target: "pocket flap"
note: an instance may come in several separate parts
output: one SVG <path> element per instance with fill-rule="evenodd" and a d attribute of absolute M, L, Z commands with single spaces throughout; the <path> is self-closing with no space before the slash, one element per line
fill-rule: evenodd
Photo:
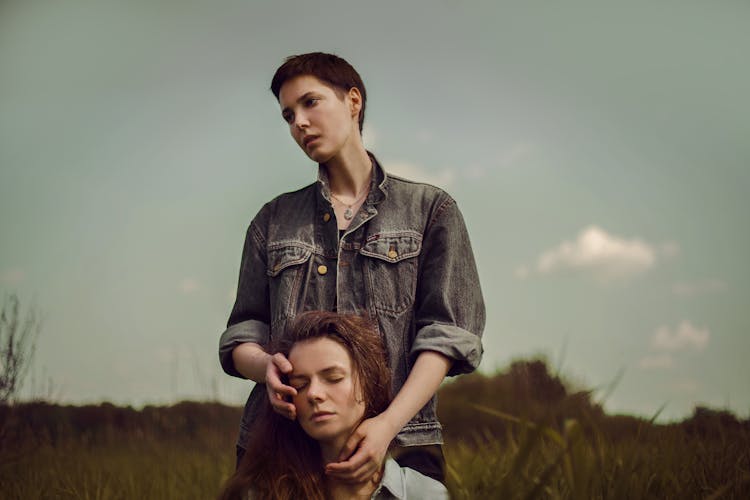
<path fill-rule="evenodd" d="M 308 260 L 312 252 L 309 248 L 297 245 L 286 245 L 268 248 L 268 263 L 267 274 L 272 277 L 277 275 L 287 267 L 300 264 Z"/>
<path fill-rule="evenodd" d="M 379 233 L 369 237 L 364 245 L 360 250 L 361 254 L 393 263 L 419 255 L 421 249 L 422 235 L 414 231 L 403 231 L 401 232 Z"/>

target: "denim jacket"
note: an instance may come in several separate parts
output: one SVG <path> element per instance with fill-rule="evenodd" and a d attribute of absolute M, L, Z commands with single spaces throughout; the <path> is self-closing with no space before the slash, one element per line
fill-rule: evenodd
<path fill-rule="evenodd" d="M 371 155 L 373 166 L 372 186 L 365 201 L 340 240 L 332 205 L 326 170 L 321 165 L 317 182 L 297 191 L 283 194 L 263 206 L 247 229 L 240 269 L 237 297 L 219 346 L 220 363 L 226 373 L 241 378 L 232 361 L 232 350 L 240 343 L 253 342 L 266 346 L 285 331 L 288 324 L 299 313 L 310 310 L 336 310 L 341 313 L 364 314 L 373 319 L 385 343 L 393 379 L 392 394 L 396 395 L 404 383 L 418 354 L 425 350 L 437 351 L 453 360 L 449 376 L 473 371 L 479 364 L 483 350 L 480 338 L 485 324 L 485 310 L 474 258 L 463 219 L 453 199 L 439 188 L 388 175 Z M 399 446 L 442 444 L 441 428 L 436 416 L 436 397 L 433 397 L 401 431 L 395 439 Z M 264 386 L 256 383 L 247 402 L 241 424 L 238 445 L 243 447 L 262 398 L 267 398 Z"/>

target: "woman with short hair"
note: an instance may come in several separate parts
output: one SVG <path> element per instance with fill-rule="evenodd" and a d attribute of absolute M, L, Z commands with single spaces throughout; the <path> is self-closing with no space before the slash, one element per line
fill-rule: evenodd
<path fill-rule="evenodd" d="M 481 336 L 485 321 L 485 309 L 475 262 L 463 218 L 454 199 L 440 188 L 390 175 L 364 146 L 361 135 L 367 94 L 361 77 L 347 61 L 335 55 L 316 52 L 289 57 L 274 74 L 271 87 L 293 140 L 318 167 L 318 181 L 298 190 L 280 195 L 264 205 L 248 226 L 242 255 L 236 301 L 219 345 L 220 362 L 226 373 L 258 382 L 248 399 L 241 422 L 237 450 L 238 459 L 243 454 L 261 402 L 270 403 L 275 411 L 293 420 L 296 408 L 285 399 L 296 394 L 295 389 L 281 381 L 294 367 L 285 356 L 268 350 L 300 312 L 322 310 L 372 317 L 385 344 L 394 397 L 386 410 L 362 422 L 341 451 L 338 462 L 328 465 L 327 474 L 356 483 L 381 469 L 388 446 L 400 464 L 444 482 L 443 432 L 437 418 L 435 392 L 445 377 L 475 371 L 482 357 Z M 262 170 L 279 167 L 265 164 Z"/>

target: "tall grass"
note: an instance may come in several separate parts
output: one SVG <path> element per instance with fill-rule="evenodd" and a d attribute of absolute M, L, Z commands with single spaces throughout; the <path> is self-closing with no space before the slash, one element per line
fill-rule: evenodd
<path fill-rule="evenodd" d="M 478 405 L 475 409 L 512 424 L 517 428 L 509 431 L 505 439 L 478 435 L 473 442 L 461 441 L 446 445 L 449 467 L 449 488 L 454 499 L 514 498 L 634 499 L 647 498 L 750 498 L 750 435 L 744 430 L 723 438 L 689 435 L 681 426 L 664 426 L 656 432 L 645 433 L 632 439 L 619 439 L 608 436 L 595 427 L 582 425 L 578 420 L 567 420 L 560 431 L 545 424 L 534 424 Z"/>
<path fill-rule="evenodd" d="M 750 498 L 750 421 L 740 421 L 727 412 L 700 408 L 685 422 L 667 425 L 627 416 L 607 416 L 583 391 L 569 395 L 561 381 L 533 362 L 492 377 L 468 376 L 442 389 L 440 411 L 445 428 L 448 488 L 454 499 L 544 499 Z M 168 408 L 147 407 L 140 411 L 106 405 L 77 408 L 40 404 L 0 408 L 0 473 L 0 499 L 213 499 L 234 467 L 234 445 L 241 409 L 209 403 L 184 403 Z"/>

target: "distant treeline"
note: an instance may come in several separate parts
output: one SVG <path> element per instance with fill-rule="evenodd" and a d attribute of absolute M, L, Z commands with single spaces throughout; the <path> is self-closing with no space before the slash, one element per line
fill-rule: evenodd
<path fill-rule="evenodd" d="M 491 376 L 476 374 L 461 377 L 440 389 L 438 411 L 448 440 L 474 440 L 492 437 L 502 439 L 513 426 L 507 419 L 501 419 L 479 408 L 491 409 L 514 417 L 560 429 L 568 419 L 576 419 L 584 429 L 593 427 L 614 439 L 627 439 L 635 435 L 677 427 L 684 432 L 703 435 L 741 431 L 750 432 L 750 420 L 741 420 L 727 410 L 696 407 L 692 416 L 679 423 L 666 425 L 656 425 L 642 418 L 621 415 L 607 416 L 599 404 L 592 402 L 590 391 L 571 391 L 560 377 L 551 373 L 543 360 L 516 361 L 506 370 Z M 106 403 L 82 406 L 59 405 L 45 402 L 31 402 L 0 408 L 0 426 L 6 439 L 27 439 L 32 436 L 53 443 L 63 439 L 84 437 L 93 441 L 112 441 L 124 436 L 169 438 L 175 440 L 230 439 L 236 435 L 242 409 L 213 402 L 183 402 L 170 406 L 147 406 L 140 410 Z"/>
<path fill-rule="evenodd" d="M 452 438 L 467 439 L 484 438 L 490 436 L 503 439 L 511 425 L 508 419 L 500 419 L 488 412 L 477 410 L 478 407 L 492 409 L 524 420 L 562 429 L 566 421 L 574 419 L 586 430 L 596 429 L 614 440 L 626 439 L 652 432 L 661 432 L 667 429 L 678 429 L 688 435 L 697 434 L 702 436 L 743 431 L 750 434 L 750 419 L 741 420 L 728 410 L 707 408 L 702 406 L 695 407 L 692 415 L 680 422 L 660 425 L 644 418 L 626 415 L 607 415 L 599 404 L 592 401 L 592 392 L 587 390 L 570 391 L 564 380 L 550 372 L 544 359 L 514 361 L 509 368 L 492 376 L 487 376 L 477 373 L 458 378 L 455 382 L 444 386 L 440 392 L 438 409 L 446 434 Z"/>

